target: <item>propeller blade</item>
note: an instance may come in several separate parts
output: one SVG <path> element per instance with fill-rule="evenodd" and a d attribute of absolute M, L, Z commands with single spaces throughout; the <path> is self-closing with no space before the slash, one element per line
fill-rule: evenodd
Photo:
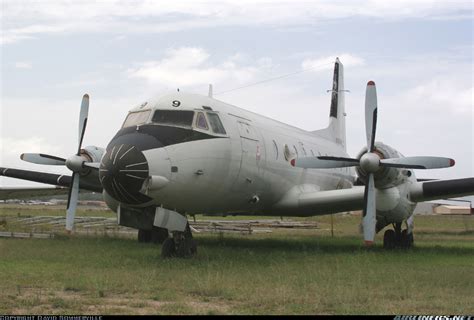
<path fill-rule="evenodd" d="M 75 214 L 77 206 L 79 193 L 79 184 L 80 176 L 78 173 L 74 173 L 71 179 L 71 183 L 68 198 L 67 206 L 66 225 L 66 230 L 68 231 L 72 231 L 74 223 Z"/>
<path fill-rule="evenodd" d="M 364 241 L 367 246 L 369 246 L 373 244 L 375 236 L 376 220 L 376 207 L 374 175 L 369 173 L 367 183 L 365 187 L 365 192 L 364 196 L 365 200 L 362 225 L 363 225 Z"/>
<path fill-rule="evenodd" d="M 300 158 L 291 160 L 291 164 L 296 167 L 303 168 L 317 168 L 315 169 L 331 168 L 350 167 L 359 165 L 359 161 L 358 159 L 339 157 L 322 156 L 320 157 L 314 157 Z"/>
<path fill-rule="evenodd" d="M 455 162 L 453 159 L 441 157 L 419 156 L 414 157 L 394 158 L 386 159 L 382 159 L 380 162 L 382 166 L 389 167 L 401 168 L 416 169 L 430 169 L 445 168 L 454 166 Z"/>
<path fill-rule="evenodd" d="M 376 129 L 377 123 L 377 102 L 376 87 L 374 81 L 368 81 L 366 90 L 365 107 L 365 116 L 366 130 L 367 146 L 368 152 L 373 152 L 375 148 L 374 146 L 375 144 Z"/>
<path fill-rule="evenodd" d="M 37 164 L 48 165 L 65 165 L 66 159 L 50 155 L 38 153 L 24 153 L 20 156 L 21 160 Z"/>
<path fill-rule="evenodd" d="M 89 106 L 89 95 L 85 93 L 82 99 L 79 120 L 79 133 L 78 138 L 79 136 L 78 148 L 77 155 L 80 155 L 80 151 L 82 144 L 83 138 L 84 136 L 87 123 Z"/>

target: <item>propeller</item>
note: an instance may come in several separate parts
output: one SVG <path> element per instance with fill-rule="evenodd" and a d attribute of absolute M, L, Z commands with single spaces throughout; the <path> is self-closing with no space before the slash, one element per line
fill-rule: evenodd
<path fill-rule="evenodd" d="M 70 232 L 73 228 L 79 193 L 80 177 L 80 173 L 86 167 L 95 169 L 99 169 L 99 163 L 86 162 L 84 158 L 81 155 L 81 148 L 87 124 L 89 105 L 89 95 L 85 94 L 82 98 L 79 120 L 78 135 L 78 143 L 77 152 L 67 159 L 40 153 L 23 153 L 20 158 L 25 161 L 37 164 L 50 165 L 65 165 L 73 172 L 68 197 L 66 215 L 66 230 Z"/>
<path fill-rule="evenodd" d="M 412 169 L 430 169 L 453 167 L 455 163 L 454 159 L 439 157 L 418 156 L 410 157 L 382 159 L 375 149 L 375 141 L 377 125 L 377 100 L 376 87 L 374 81 L 369 81 L 366 88 L 365 109 L 365 119 L 367 148 L 367 152 L 360 157 L 360 159 L 341 157 L 323 156 L 306 158 L 294 159 L 290 162 L 293 166 L 301 168 L 314 168 L 319 169 L 332 168 L 351 167 L 356 166 L 361 168 L 367 175 L 367 177 L 364 194 L 364 206 L 362 222 L 364 238 L 365 244 L 369 246 L 373 244 L 375 236 L 376 218 L 376 193 L 374 175 L 381 167 L 390 167 Z"/>

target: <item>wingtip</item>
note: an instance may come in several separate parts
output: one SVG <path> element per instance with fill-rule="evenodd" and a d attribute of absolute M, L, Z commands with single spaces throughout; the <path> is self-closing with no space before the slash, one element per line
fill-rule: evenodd
<path fill-rule="evenodd" d="M 374 245 L 374 241 L 365 240 L 364 243 L 366 247 L 372 247 Z"/>
<path fill-rule="evenodd" d="M 89 99 L 89 95 L 87 93 L 83 95 L 84 100 L 85 99 Z"/>
<path fill-rule="evenodd" d="M 449 163 L 450 167 L 454 166 L 455 164 L 455 160 L 453 159 L 449 159 Z"/>
<path fill-rule="evenodd" d="M 366 84 L 369 86 L 375 86 L 375 82 L 371 80 L 372 81 L 370 81 Z"/>
<path fill-rule="evenodd" d="M 20 155 L 20 159 L 23 160 L 24 160 L 24 153 Z"/>

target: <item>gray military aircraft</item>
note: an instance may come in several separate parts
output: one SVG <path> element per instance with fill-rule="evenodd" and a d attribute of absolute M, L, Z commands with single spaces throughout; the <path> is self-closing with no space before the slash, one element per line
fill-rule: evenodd
<path fill-rule="evenodd" d="M 162 242 L 162 257 L 195 255 L 197 248 L 186 216 L 198 214 L 308 216 L 363 209 L 362 226 L 365 245 L 372 245 L 377 232 L 388 226 L 394 226 L 385 231 L 383 244 L 385 248 L 403 247 L 408 248 L 413 245 L 413 213 L 416 202 L 474 194 L 474 178 L 430 181 L 417 181 L 413 169 L 447 168 L 454 165 L 454 160 L 440 157 L 405 157 L 392 147 L 375 141 L 377 122 L 377 102 L 375 82 L 367 82 L 365 109 L 367 144 L 354 159 L 346 153 L 346 141 L 343 66 L 337 58 L 334 69 L 328 128 L 308 132 L 214 99 L 211 90 L 208 96 L 178 92 L 145 102 L 130 111 L 120 129 L 105 149 L 93 146 L 81 147 L 88 118 L 89 96 L 84 94 L 81 106 L 77 152 L 67 159 L 50 155 L 25 153 L 20 158 L 31 163 L 50 165 L 66 165 L 72 172 L 72 176 L 59 175 L 0 167 L 0 175 L 50 184 L 69 188 L 66 229 L 72 231 L 79 189 L 101 192 L 106 203 L 117 215 L 119 224 L 138 229 L 138 241 L 143 242 Z"/>

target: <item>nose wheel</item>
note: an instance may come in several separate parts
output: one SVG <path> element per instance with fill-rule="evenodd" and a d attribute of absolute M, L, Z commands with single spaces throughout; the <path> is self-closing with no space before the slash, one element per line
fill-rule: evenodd
<path fill-rule="evenodd" d="M 184 232 L 173 232 L 173 238 L 168 238 L 163 242 L 161 254 L 162 258 L 172 258 L 170 257 L 186 258 L 191 257 L 197 254 L 197 243 L 193 237 L 190 228 L 188 223 Z"/>
<path fill-rule="evenodd" d="M 393 225 L 393 229 L 386 230 L 384 234 L 384 238 L 383 247 L 390 250 L 395 248 L 408 249 L 412 248 L 414 243 L 413 232 L 409 232 L 409 229 L 405 229 L 401 230 L 401 223 L 397 223 Z"/>

